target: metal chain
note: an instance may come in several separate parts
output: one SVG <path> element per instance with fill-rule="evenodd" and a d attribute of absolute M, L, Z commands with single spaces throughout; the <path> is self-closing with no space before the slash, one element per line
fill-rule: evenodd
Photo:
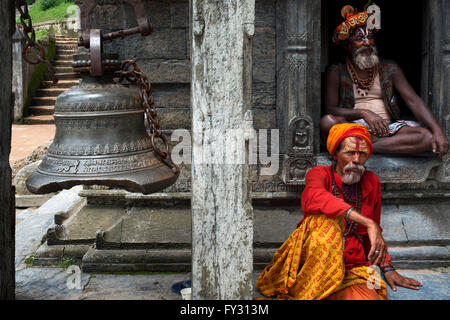
<path fill-rule="evenodd" d="M 26 40 L 26 44 L 22 51 L 22 56 L 27 63 L 34 64 L 45 63 L 50 77 L 55 84 L 58 80 L 55 75 L 53 67 L 50 61 L 45 58 L 45 50 L 43 46 L 36 41 L 34 27 L 33 29 L 31 18 L 28 12 L 28 5 L 26 0 L 17 0 L 16 7 L 20 14 L 20 18 L 21 24 L 23 28 L 23 33 Z M 27 55 L 27 51 L 32 48 L 39 48 L 39 53 L 36 57 L 35 61 L 29 59 Z"/>
<path fill-rule="evenodd" d="M 175 174 L 179 172 L 178 167 L 173 163 L 167 139 L 162 133 L 159 122 L 159 118 L 157 114 L 156 105 L 152 94 L 151 83 L 144 72 L 139 67 L 136 62 L 136 58 L 128 59 L 123 62 L 119 78 L 119 82 L 121 82 L 125 79 L 129 82 L 138 85 L 141 94 L 143 107 L 150 130 L 150 134 L 152 147 L 155 153 L 160 160 L 170 167 Z M 156 141 L 160 140 L 164 146 L 162 151 L 157 145 Z"/>

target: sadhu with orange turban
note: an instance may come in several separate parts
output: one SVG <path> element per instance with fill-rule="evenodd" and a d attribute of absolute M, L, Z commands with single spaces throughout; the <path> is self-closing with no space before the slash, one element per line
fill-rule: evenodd
<path fill-rule="evenodd" d="M 262 294 L 268 298 L 303 300 L 318 300 L 322 299 L 339 300 L 372 300 L 387 299 L 387 286 L 377 272 L 384 270 L 386 279 L 391 286 L 395 286 L 397 279 L 405 279 L 397 273 L 392 265 L 380 228 L 381 198 L 381 188 L 378 178 L 372 172 L 364 170 L 357 182 L 347 183 L 343 180 L 344 173 L 340 172 L 349 163 L 363 166 L 372 153 L 372 144 L 370 134 L 364 126 L 353 124 L 341 124 L 332 128 L 327 142 L 328 151 L 336 160 L 336 164 L 328 167 L 316 167 L 310 170 L 306 176 L 304 190 L 302 194 L 301 201 L 304 218 L 286 241 L 275 253 L 272 261 L 261 273 L 256 284 Z M 410 285 L 421 286 L 417 281 Z"/>

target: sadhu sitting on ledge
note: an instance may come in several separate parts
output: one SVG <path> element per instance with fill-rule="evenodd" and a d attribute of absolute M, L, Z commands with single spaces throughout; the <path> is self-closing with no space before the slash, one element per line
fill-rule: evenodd
<path fill-rule="evenodd" d="M 377 29 L 369 29 L 367 25 L 369 15 L 364 11 L 357 13 L 352 6 L 345 6 L 341 13 L 346 20 L 334 31 L 333 42 L 343 47 L 348 54 L 345 63 L 330 66 L 327 75 L 326 114 L 321 120 L 322 135 L 326 137 L 331 127 L 338 123 L 353 122 L 366 126 L 372 134 L 374 154 L 409 154 L 427 152 L 431 151 L 439 154 L 440 159 L 448 153 L 449 143 L 443 130 L 425 103 L 414 91 L 401 69 L 395 62 L 379 60 L 375 43 L 375 33 Z M 417 120 L 421 122 L 426 128 L 417 122 L 402 120 L 399 107 L 394 94 L 395 87 Z"/>
<path fill-rule="evenodd" d="M 329 167 L 315 167 L 306 174 L 306 185 L 301 197 L 301 201 L 304 218 L 299 224 L 297 228 L 275 254 L 271 263 L 263 270 L 256 284 L 262 294 L 267 297 L 275 297 L 279 299 L 312 300 L 326 299 L 343 300 L 374 300 L 387 299 L 387 286 L 376 271 L 380 269 L 384 274 L 386 280 L 393 290 L 400 286 L 417 290 L 423 284 L 413 279 L 404 277 L 397 273 L 392 265 L 380 226 L 381 202 L 381 188 L 379 180 L 375 174 L 365 169 L 364 165 L 372 153 L 371 135 L 364 126 L 356 124 L 340 124 L 331 128 L 326 147 L 336 163 Z"/>

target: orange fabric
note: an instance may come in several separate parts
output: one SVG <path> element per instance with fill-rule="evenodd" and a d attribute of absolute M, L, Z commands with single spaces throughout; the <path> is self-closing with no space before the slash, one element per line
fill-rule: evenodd
<path fill-rule="evenodd" d="M 317 300 L 324 299 L 336 290 L 344 278 L 344 264 L 342 252 L 342 233 L 344 229 L 344 223 L 342 219 L 330 219 L 323 215 L 308 217 L 291 235 L 282 246 L 274 255 L 272 263 L 265 268 L 258 279 L 256 285 L 264 296 L 271 297 L 276 295 L 278 299 L 289 300 Z"/>
<path fill-rule="evenodd" d="M 358 267 L 345 271 L 342 238 L 345 227 L 343 219 L 339 218 L 331 219 L 322 214 L 306 218 L 302 224 L 297 228 L 275 254 L 271 263 L 263 271 L 257 280 L 256 285 L 264 296 L 285 300 L 323 300 L 334 293 L 356 284 L 366 283 L 372 275 L 366 271 L 368 267 Z M 381 279 L 377 283 L 381 289 L 376 291 L 383 300 L 386 296 L 386 286 Z"/>
<path fill-rule="evenodd" d="M 355 285 L 348 287 L 329 296 L 326 300 L 381 300 L 375 289 L 369 289 L 366 284 L 358 284 L 360 285 Z"/>
<path fill-rule="evenodd" d="M 369 147 L 369 151 L 368 158 L 372 155 L 373 150 L 372 145 L 372 141 L 370 132 L 368 131 L 366 127 L 358 124 L 350 123 L 344 123 L 335 125 L 331 129 L 327 141 L 327 149 L 333 157 L 339 145 L 343 140 L 349 137 L 359 137 L 365 140 Z"/>
<path fill-rule="evenodd" d="M 387 300 L 387 287 L 386 283 L 382 280 L 381 276 L 373 269 L 370 267 L 362 266 L 360 267 L 356 267 L 346 270 L 345 278 L 336 291 L 337 292 L 352 287 L 356 285 L 363 285 L 376 291 L 380 300 Z"/>

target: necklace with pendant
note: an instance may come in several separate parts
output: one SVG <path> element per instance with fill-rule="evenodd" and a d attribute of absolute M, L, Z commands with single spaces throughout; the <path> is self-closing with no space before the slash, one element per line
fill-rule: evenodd
<path fill-rule="evenodd" d="M 375 81 L 375 79 L 378 73 L 378 65 L 376 65 L 369 70 L 369 77 L 366 79 L 361 79 L 358 74 L 355 67 L 348 57 L 346 63 L 347 70 L 353 83 L 356 85 L 357 89 L 357 93 L 361 96 L 367 96 Z"/>

